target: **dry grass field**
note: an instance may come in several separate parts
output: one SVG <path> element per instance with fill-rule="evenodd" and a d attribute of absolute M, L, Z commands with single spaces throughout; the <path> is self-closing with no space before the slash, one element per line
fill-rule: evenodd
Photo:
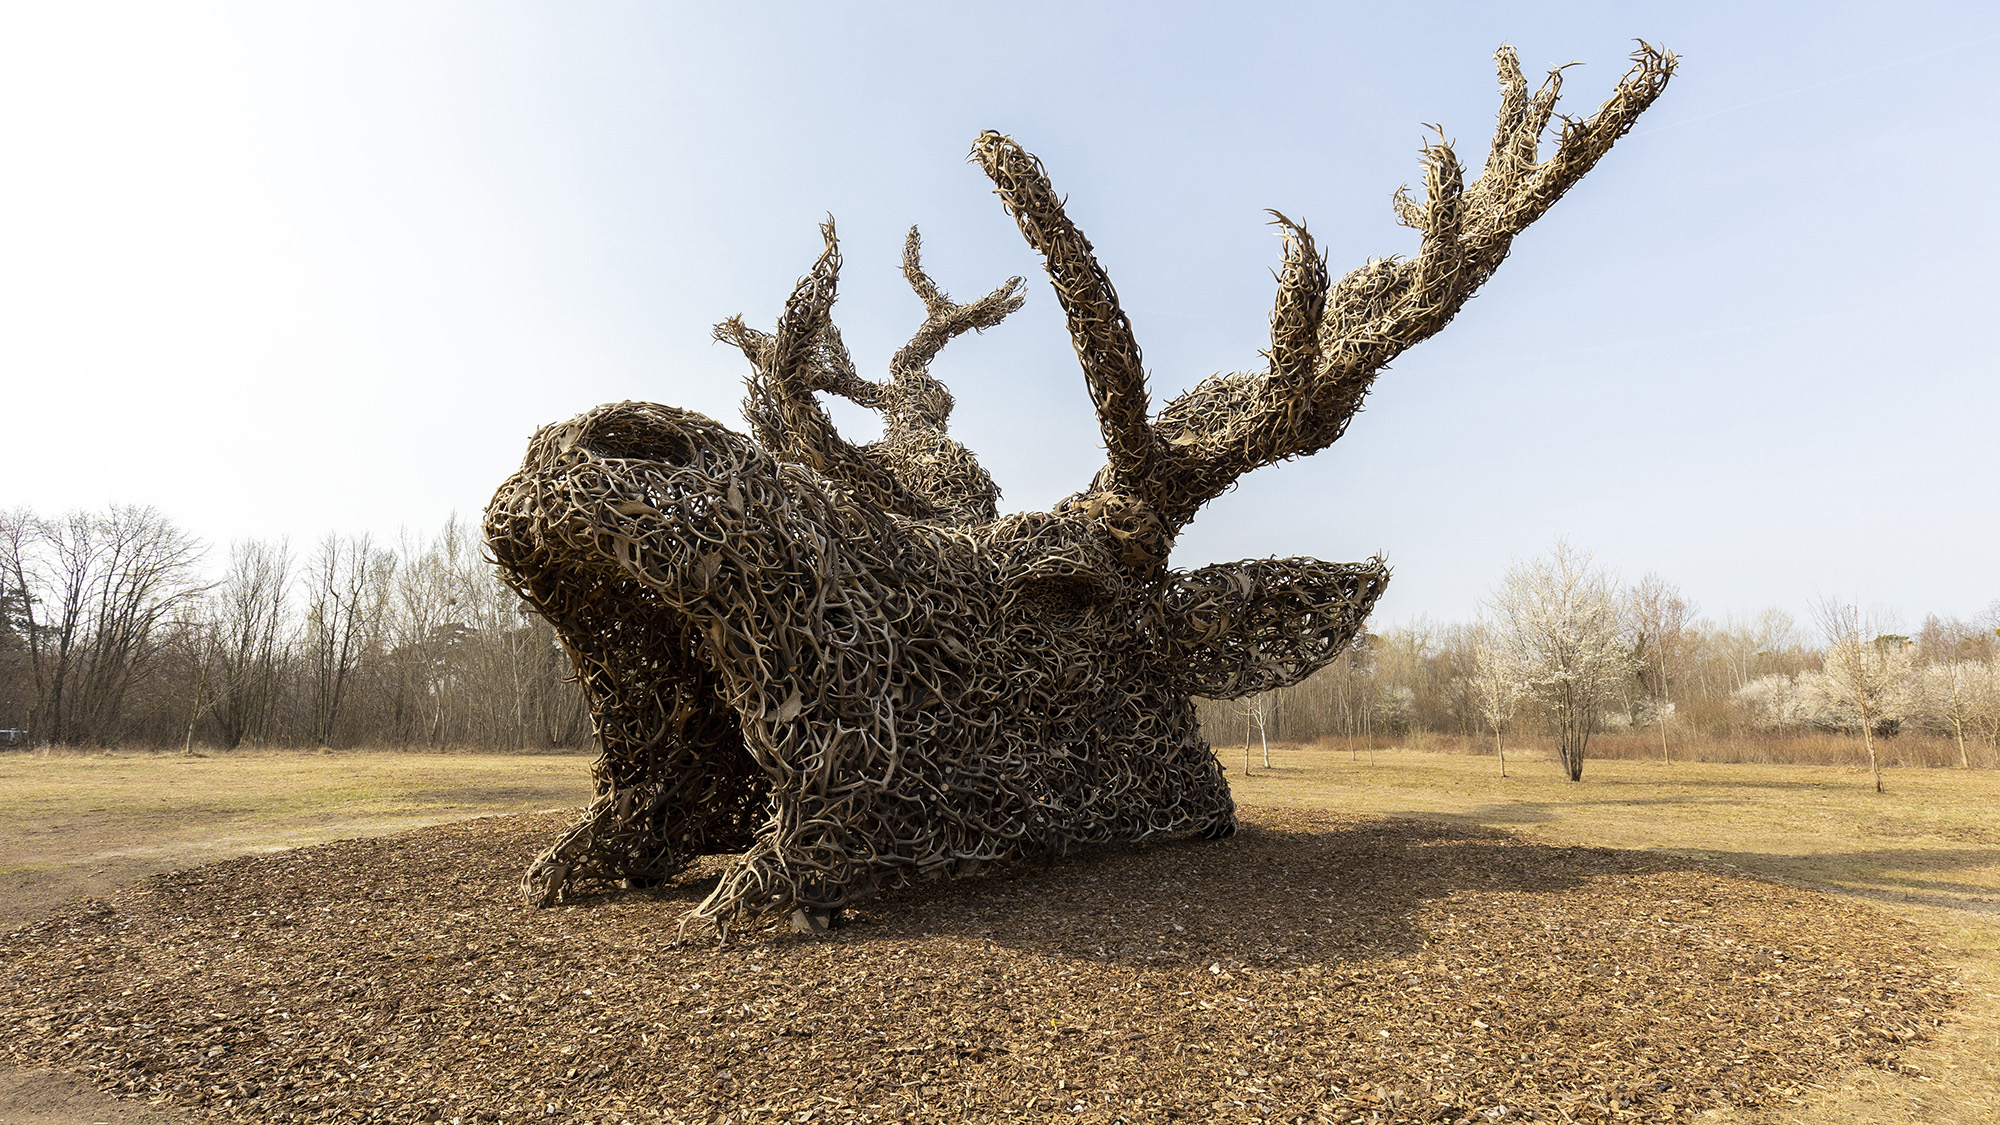
<path fill-rule="evenodd" d="M 1495 758 L 1396 751 L 1359 752 L 1323 744 L 1273 747 L 1273 769 L 1263 769 L 1259 752 L 1245 778 L 1240 747 L 1224 751 L 1239 801 L 1320 807 L 1505 829 L 1531 839 L 1661 851 L 1728 864 L 1755 876 L 1850 894 L 1930 929 L 1965 984 L 1960 1024 L 1938 1042 L 1913 1052 L 1926 1080 L 1864 1072 L 1773 1118 L 1784 1122 L 1929 1122 L 1985 1125 L 2000 1121 L 2000 771 L 1897 768 L 1886 773 L 1887 793 L 1876 795 L 1866 768 L 1607 760 L 1589 761 L 1581 784 L 1567 783 L 1552 760 L 1509 757 L 1507 779 L 1500 778 Z"/>
<path fill-rule="evenodd" d="M 1352 754 L 1338 747 L 1273 747 L 1274 768 L 1242 773 L 1240 749 L 1225 751 L 1239 800 L 1249 805 L 1336 810 L 1349 816 L 1427 819 L 1470 831 L 1498 828 L 1537 844 L 1633 849 L 1732 867 L 1752 876 L 1830 891 L 1913 923 L 1934 935 L 1935 952 L 1960 979 L 1958 1022 L 1902 1052 L 1915 1074 L 1865 1068 L 1818 1081 L 1759 1111 L 1716 1110 L 1707 1119 L 1771 1122 L 1923 1122 L 1968 1124 L 2000 1122 L 2000 774 L 1986 771 L 1892 770 L 1887 794 L 1875 795 L 1864 770 L 1819 767 L 1592 761 L 1581 785 L 1569 785 L 1550 762 L 1511 759 L 1503 781 L 1493 759 L 1397 750 Z M 0 757 L 0 910 L 11 925 L 144 874 L 346 837 L 375 836 L 456 819 L 578 804 L 587 793 L 586 760 L 580 757 L 345 753 L 333 755 L 255 754 L 220 756 Z M 0 1125 L 52 1125 L 60 1121 L 180 1121 L 48 1076 L 0 1074 Z M 650 912 L 679 908 L 665 902 L 633 905 Z M 1018 895 L 1020 889 L 994 885 L 994 896 Z"/>
<path fill-rule="evenodd" d="M 352 837 L 381 835 L 465 817 L 580 805 L 589 799 L 588 757 L 575 755 L 245 752 L 199 757 L 148 753 L 0 755 L 0 926 L 26 921 L 59 903 L 146 875 L 228 858 Z"/>

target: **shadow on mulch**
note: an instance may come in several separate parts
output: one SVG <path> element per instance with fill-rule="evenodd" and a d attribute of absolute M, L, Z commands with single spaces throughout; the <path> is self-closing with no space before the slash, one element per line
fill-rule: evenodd
<path fill-rule="evenodd" d="M 859 920 L 887 925 L 895 937 L 911 932 L 977 937 L 1019 950 L 1141 967 L 1242 960 L 1253 949 L 1289 964 L 1345 964 L 1407 955 L 1426 946 L 1427 930 L 1419 921 L 1425 904 L 1474 893 L 1561 894 L 1608 872 L 1666 871 L 1688 866 L 1685 861 L 1599 849 L 1534 845 L 1488 829 L 1458 829 L 1417 821 L 1339 822 L 1323 816 L 1257 810 L 1235 837 L 1218 842 L 1186 841 L 1099 850 L 1080 860 L 994 878 L 897 892 L 866 911 Z"/>
<path fill-rule="evenodd" d="M 713 884 L 713 865 L 659 891 L 599 896 L 542 911 L 512 901 L 516 873 L 561 824 L 555 815 L 489 819 L 239 860 L 157 878 L 0 938 L 1 1052 L 22 1063 L 63 1066 L 115 1091 L 250 1121 L 644 1121 L 952 1119 L 1390 1121 L 1679 1120 L 1710 1107 L 1787 1101 L 1814 1079 L 1862 1065 L 1904 1069 L 1900 1045 L 1927 1036 L 1947 1015 L 1949 992 L 1917 928 L 1840 898 L 1738 877 L 1659 855 L 1549 846 L 1435 823 L 1246 809 L 1244 831 L 1229 841 L 1115 848 L 981 880 L 896 892 L 854 913 L 851 924 L 817 940 L 764 930 L 723 946 L 672 943 L 679 916 Z"/>

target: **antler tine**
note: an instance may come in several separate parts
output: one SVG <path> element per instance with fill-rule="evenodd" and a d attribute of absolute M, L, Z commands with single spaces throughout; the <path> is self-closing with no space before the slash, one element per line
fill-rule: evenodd
<path fill-rule="evenodd" d="M 1271 315 L 1271 349 L 1266 353 L 1272 383 L 1304 387 L 1316 369 L 1320 358 L 1319 329 L 1324 316 L 1329 280 L 1326 262 L 1305 227 L 1272 209 L 1273 225 L 1280 227 L 1283 244 L 1282 267 L 1276 274 L 1279 286 Z"/>
<path fill-rule="evenodd" d="M 831 421 L 813 397 L 811 374 L 826 351 L 823 336 L 831 328 L 830 311 L 836 298 L 840 259 L 834 222 L 830 218 L 820 226 L 825 248 L 808 273 L 795 284 L 774 335 L 747 327 L 737 315 L 716 326 L 715 339 L 736 344 L 753 365 L 745 381 L 748 394 L 742 407 L 760 442 L 773 451 L 824 471 L 846 443 L 836 433 Z"/>
<path fill-rule="evenodd" d="M 856 371 L 837 327 L 829 321 L 814 339 L 807 365 L 807 380 L 812 390 L 837 394 L 865 408 L 882 409 L 885 391 L 882 384 L 860 377 Z"/>
<path fill-rule="evenodd" d="M 1510 236 L 1534 222 L 1597 163 L 1661 94 L 1678 65 L 1677 56 L 1641 40 L 1631 58 L 1633 64 L 1598 111 L 1581 120 L 1564 118 L 1554 151 L 1546 161 L 1536 162 L 1538 139 L 1552 117 L 1565 68 L 1554 68 L 1533 100 L 1514 138 L 1523 156 L 1517 182 L 1500 181 L 1487 190 L 1493 193 L 1512 187 L 1510 204 L 1492 218 Z"/>
<path fill-rule="evenodd" d="M 1675 69 L 1677 57 L 1641 41 L 1630 69 L 1597 112 L 1582 120 L 1565 119 L 1552 154 L 1538 161 L 1539 140 L 1553 116 L 1564 68 L 1556 68 L 1532 97 L 1511 47 L 1495 53 L 1502 94 L 1493 144 L 1479 181 L 1467 186 L 1458 157 L 1442 136 L 1422 149 L 1426 186 L 1421 202 L 1399 189 L 1394 200 L 1399 219 L 1421 232 L 1420 251 L 1411 258 L 1374 260 L 1344 276 L 1325 301 L 1313 350 L 1298 344 L 1296 313 L 1314 284 L 1300 256 L 1311 248 L 1287 221 L 1286 260 L 1275 310 L 1269 371 L 1211 377 L 1165 406 L 1157 422 L 1171 460 L 1159 470 L 1160 517 L 1176 529 L 1245 471 L 1316 451 L 1340 437 L 1380 369 L 1403 351 L 1440 330 L 1505 258 L 1514 236 L 1538 218 L 1597 162 L 1659 96 Z M 1310 375 L 1300 374 L 1309 354 L 1314 358 Z"/>
<path fill-rule="evenodd" d="M 1481 177 L 1482 181 L 1496 181 L 1510 174 L 1510 166 L 1518 162 L 1532 164 L 1535 153 L 1531 150 L 1525 154 L 1525 161 L 1520 161 L 1521 155 L 1513 143 L 1528 112 L 1528 94 L 1526 81 L 1514 48 L 1504 44 L 1495 52 L 1495 63 L 1502 90 L 1502 98 L 1497 114 L 1496 132 Z M 1560 70 L 1552 73 L 1545 90 L 1559 82 Z"/>
<path fill-rule="evenodd" d="M 943 306 L 950 306 L 949 298 L 921 268 L 921 238 L 919 228 L 913 224 L 906 236 L 902 260 L 902 268 L 905 278 L 930 312 L 934 314 Z"/>
<path fill-rule="evenodd" d="M 831 309 L 837 297 L 838 275 L 841 263 L 834 221 L 830 217 L 820 226 L 825 247 L 812 268 L 801 278 L 788 298 L 772 342 L 771 377 L 781 391 L 803 395 L 806 389 L 805 375 L 814 340 L 829 326 Z"/>
<path fill-rule="evenodd" d="M 1015 276 L 982 298 L 963 305 L 954 303 L 921 268 L 921 240 L 918 228 L 912 226 L 906 238 L 902 262 L 904 277 L 926 306 L 927 318 L 908 343 L 891 360 L 892 381 L 901 385 L 926 373 L 928 365 L 950 340 L 967 331 L 981 331 L 995 325 L 1024 305 L 1024 279 Z"/>
<path fill-rule="evenodd" d="M 1040 161 L 1002 134 L 989 130 L 980 134 L 971 155 L 995 184 L 997 193 L 1027 240 L 1041 255 L 1067 319 L 1069 331 L 1095 407 L 1108 453 L 1106 488 L 1151 493 L 1158 454 L 1158 440 L 1148 420 L 1149 402 L 1141 353 L 1108 276 L 1095 259 L 1089 242 L 1069 219 Z"/>

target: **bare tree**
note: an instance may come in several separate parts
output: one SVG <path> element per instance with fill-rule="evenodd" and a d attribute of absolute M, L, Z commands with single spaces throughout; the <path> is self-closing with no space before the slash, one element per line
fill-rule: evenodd
<path fill-rule="evenodd" d="M 117 505 L 102 513 L 77 511 L 59 519 L 39 519 L 23 508 L 0 522 L 0 567 L 13 590 L 17 629 L 24 642 L 36 699 L 28 714 L 31 737 L 53 743 L 95 743 L 116 739 L 127 695 L 158 654 L 168 624 L 199 591 L 192 574 L 200 545 L 151 507 Z"/>
<path fill-rule="evenodd" d="M 25 508 L 11 512 L 5 527 L 4 564 L 19 595 L 21 629 L 31 675 L 33 702 L 27 715 L 31 741 L 65 743 L 70 737 L 66 700 L 82 660 L 81 652 L 87 633 L 87 598 L 98 562 L 87 516 L 76 512 L 68 522 L 44 521 Z"/>
<path fill-rule="evenodd" d="M 250 540 L 232 545 L 229 568 L 212 595 L 209 607 L 214 675 L 214 712 L 224 749 L 234 749 L 245 741 L 263 741 L 268 731 L 278 697 L 286 624 L 291 557 L 287 544 Z"/>
<path fill-rule="evenodd" d="M 1990 748 L 2000 751 L 2000 654 L 1985 663 L 1985 677 L 1988 688 L 1981 698 L 1981 704 L 1975 713 L 1973 727 Z"/>
<path fill-rule="evenodd" d="M 1678 589 L 1656 574 L 1648 574 L 1627 593 L 1626 602 L 1641 687 L 1651 704 L 1647 709 L 1658 728 L 1663 761 L 1669 757 L 1668 722 L 1675 709 L 1671 691 L 1678 684 L 1697 638 L 1691 626 L 1695 610 Z"/>
<path fill-rule="evenodd" d="M 329 534 L 318 548 L 307 575 L 309 588 L 305 624 L 305 648 L 311 679 L 309 736 L 320 745 L 331 745 L 343 702 L 360 657 L 366 628 L 377 615 L 379 592 L 370 584 L 371 573 L 382 564 L 369 536 L 344 538 Z"/>
<path fill-rule="evenodd" d="M 1982 663 L 2000 655 L 2000 628 L 2000 602 L 1974 619 L 1947 618 L 1931 615 L 1926 618 L 1915 637 L 1915 658 L 1922 665 L 1944 664 L 1965 661 Z"/>
<path fill-rule="evenodd" d="M 1899 717 L 1908 700 L 1912 668 L 1907 638 L 1865 630 L 1862 618 L 1854 606 L 1831 599 L 1823 599 L 1813 612 L 1828 642 L 1823 658 L 1825 682 L 1838 702 L 1850 708 L 1857 716 L 1877 793 L 1885 791 L 1874 740 L 1876 724 Z"/>
<path fill-rule="evenodd" d="M 1249 776 L 1251 763 L 1251 738 L 1253 731 L 1262 745 L 1264 768 L 1271 769 L 1268 735 L 1268 723 L 1276 700 L 1272 693 L 1267 692 L 1242 698 L 1236 702 L 1237 711 L 1246 720 L 1244 750 L 1245 776 Z"/>
<path fill-rule="evenodd" d="M 203 604 L 198 602 L 186 620 L 174 631 L 168 646 L 177 658 L 173 662 L 180 675 L 168 691 L 185 695 L 185 721 L 180 727 L 180 745 L 183 756 L 195 756 L 195 737 L 203 718 L 210 713 L 220 697 L 216 664 L 220 649 L 219 623 Z"/>
<path fill-rule="evenodd" d="M 1618 602 L 1609 578 L 1592 565 L 1590 556 L 1561 541 L 1547 557 L 1514 564 L 1487 603 L 1494 614 L 1496 638 L 1526 695 L 1540 705 L 1555 729 L 1559 758 L 1571 782 L 1580 781 L 1587 744 L 1606 707 L 1616 699 L 1633 667 L 1630 645 L 1622 634 Z"/>
<path fill-rule="evenodd" d="M 388 659 L 391 665 L 391 720 L 396 739 L 404 745 L 419 741 L 432 746 L 442 745 L 448 735 L 443 699 L 451 679 L 450 651 L 463 628 L 451 619 L 457 605 L 447 567 L 449 550 L 417 540 L 406 531 L 398 552 L 399 560 L 393 574 L 388 634 Z"/>
<path fill-rule="evenodd" d="M 29 658 L 29 646 L 34 627 L 33 601 L 25 580 L 26 555 L 34 516 L 27 508 L 0 511 L 0 726 L 12 730 L 28 730 L 36 695 Z"/>

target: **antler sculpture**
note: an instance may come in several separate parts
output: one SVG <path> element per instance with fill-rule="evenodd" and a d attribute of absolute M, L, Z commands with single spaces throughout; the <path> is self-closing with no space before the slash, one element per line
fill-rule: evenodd
<path fill-rule="evenodd" d="M 486 513 L 494 557 L 568 645 L 602 745 L 595 802 L 527 871 L 524 893 L 549 903 L 583 880 L 656 883 L 702 854 L 741 853 L 685 923 L 793 911 L 796 925 L 821 926 L 834 909 L 909 879 L 968 875 L 997 860 L 1062 853 L 1084 843 L 1232 833 L 1235 811 L 1222 770 L 1198 731 L 1191 697 L 1235 698 L 1295 682 L 1324 666 L 1351 640 L 1388 581 L 1384 564 L 1272 558 L 1179 571 L 1166 565 L 1175 537 L 1202 506 L 1251 469 L 1321 450 L 1341 435 L 1380 368 L 1444 326 L 1505 256 L 1512 240 L 1591 168 L 1665 88 L 1676 59 L 1643 43 L 1612 97 L 1588 119 L 1563 119 L 1552 153 L 1540 155 L 1562 72 L 1530 94 L 1512 50 L 1498 52 L 1503 105 L 1483 173 L 1469 186 L 1449 144 L 1426 145 L 1424 198 L 1395 197 L 1400 218 L 1422 234 L 1416 255 L 1372 261 L 1333 283 L 1308 232 L 1279 214 L 1285 250 L 1264 370 L 1207 378 L 1151 416 L 1141 354 L 1110 281 L 1037 160 L 1000 133 L 982 133 L 972 151 L 1054 282 L 1100 423 L 1108 460 L 1087 488 L 1046 511 L 997 516 L 994 482 L 946 430 L 953 399 L 927 366 L 950 338 L 994 325 L 1022 304 L 1020 278 L 965 306 L 950 301 L 922 270 L 915 229 L 906 243 L 903 269 L 927 316 L 880 384 L 859 378 L 831 318 L 840 261 L 834 234 L 768 335 L 731 318 L 715 331 L 752 361 L 745 410 L 755 441 L 690 412 L 648 403 L 613 403 L 541 431 Z M 885 415 L 884 440 L 859 447 L 841 439 L 815 395 L 836 394 Z"/>

